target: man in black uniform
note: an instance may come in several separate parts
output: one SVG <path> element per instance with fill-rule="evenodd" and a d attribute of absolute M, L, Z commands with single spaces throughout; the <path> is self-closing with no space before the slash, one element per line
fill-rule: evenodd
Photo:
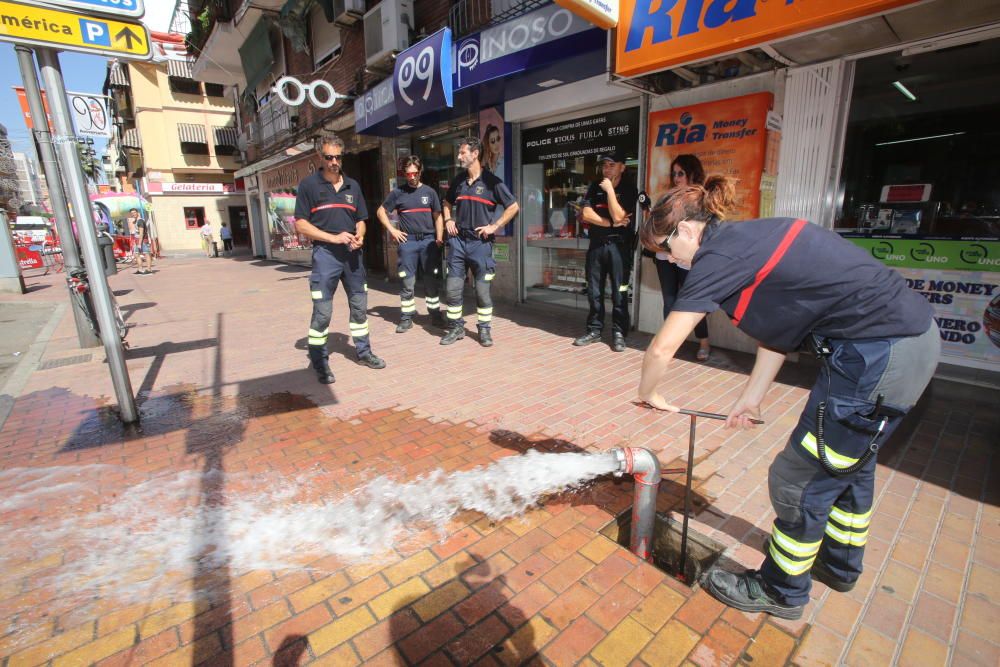
<path fill-rule="evenodd" d="M 590 307 L 587 322 L 588 332 L 572 342 L 576 346 L 585 346 L 600 340 L 605 318 L 604 285 L 606 278 L 610 280 L 612 307 L 612 349 L 617 353 L 625 350 L 625 338 L 629 329 L 628 293 L 633 251 L 634 226 L 633 219 L 638 196 L 636 187 L 622 178 L 625 171 L 624 158 L 615 152 L 599 156 L 604 179 L 591 184 L 583 203 L 583 220 L 589 224 L 590 245 L 586 257 L 587 290 Z"/>
<path fill-rule="evenodd" d="M 459 147 L 458 161 L 465 173 L 460 173 L 451 184 L 444 203 L 445 226 L 449 234 L 447 290 L 448 321 L 450 328 L 440 343 L 447 346 L 465 336 L 462 291 L 467 271 L 473 270 L 476 290 L 479 338 L 480 344 L 485 347 L 492 347 L 491 324 L 493 310 L 490 287 L 495 275 L 495 264 L 492 254 L 495 232 L 502 228 L 517 214 L 519 207 L 507 186 L 491 172 L 483 170 L 480 160 L 481 146 L 479 139 L 472 137 L 463 140 Z M 499 218 L 493 222 L 495 212 L 501 204 L 504 210 Z"/>
<path fill-rule="evenodd" d="M 440 200 L 436 192 L 428 185 L 421 183 L 422 164 L 418 156 L 409 156 L 405 163 L 406 184 L 392 191 L 377 211 L 378 219 L 398 244 L 398 274 L 402 281 L 402 288 L 400 294 L 401 318 L 395 332 L 403 333 L 412 328 L 412 319 L 416 312 L 414 291 L 418 269 L 423 272 L 425 291 L 425 303 L 434 323 L 440 326 L 444 322 L 441 314 L 439 297 L 440 285 L 441 247 L 443 243 L 443 225 Z M 399 228 L 393 226 L 386 211 L 396 211 L 399 221 Z"/>
<path fill-rule="evenodd" d="M 316 148 L 326 166 L 302 180 L 297 189 L 295 213 L 297 231 L 313 241 L 312 268 L 310 286 L 313 308 L 308 338 L 309 358 L 320 382 L 328 385 L 335 381 L 329 366 L 326 346 L 332 312 L 332 300 L 338 284 L 343 282 L 348 298 L 350 315 L 349 324 L 359 363 L 374 369 L 385 368 L 385 362 L 371 352 L 367 316 L 367 287 L 365 270 L 362 259 L 362 247 L 366 231 L 367 207 L 359 184 L 341 172 L 345 144 L 337 135 L 327 134 L 316 139 Z"/>

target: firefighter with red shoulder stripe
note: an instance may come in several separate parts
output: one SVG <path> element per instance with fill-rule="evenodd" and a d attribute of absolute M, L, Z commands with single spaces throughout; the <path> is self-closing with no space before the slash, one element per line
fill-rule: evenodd
<path fill-rule="evenodd" d="M 440 200 L 433 188 L 421 182 L 422 164 L 419 156 L 411 155 L 405 160 L 404 169 L 406 184 L 393 190 L 376 212 L 379 220 L 398 244 L 398 258 L 397 271 L 403 285 L 400 293 L 401 317 L 395 332 L 404 333 L 411 328 L 416 309 L 414 290 L 418 271 L 422 273 L 425 291 L 425 304 L 434 324 L 442 326 L 444 322 L 440 309 L 441 259 L 441 249 L 444 231 Z M 387 211 L 395 212 L 398 217 L 398 227 L 392 225 Z"/>
<path fill-rule="evenodd" d="M 641 238 L 646 249 L 668 253 L 668 260 L 690 271 L 670 314 L 645 353 L 638 394 L 641 401 L 660 410 L 678 411 L 659 392 L 658 386 L 677 350 L 705 314 L 721 308 L 738 328 L 758 341 L 756 364 L 728 415 L 727 427 L 750 428 L 787 354 L 805 343 L 823 361 L 818 376 L 791 436 L 770 466 L 767 481 L 775 517 L 761 568 L 737 573 L 717 568 L 708 573 L 703 585 L 716 599 L 744 612 L 765 612 L 785 619 L 799 619 L 809 598 L 812 577 L 841 593 L 851 590 L 861 573 L 873 508 L 876 454 L 917 401 L 933 375 L 940 353 L 940 334 L 931 307 L 922 295 L 908 287 L 902 275 L 835 233 L 803 219 L 777 218 L 719 223 L 734 202 L 734 186 L 724 177 L 712 176 L 702 185 L 682 186 L 666 192 L 643 223 Z"/>
<path fill-rule="evenodd" d="M 311 240 L 313 244 L 310 286 L 313 309 L 308 336 L 308 352 L 311 364 L 321 384 L 331 384 L 335 379 L 328 362 L 327 344 L 335 290 L 343 282 L 349 305 L 349 325 L 359 363 L 373 369 L 385 368 L 386 363 L 372 352 L 367 317 L 367 285 L 362 253 L 368 214 L 365 200 L 359 182 L 344 175 L 342 169 L 345 145 L 337 135 L 323 134 L 315 140 L 316 149 L 325 166 L 302 180 L 297 188 L 295 214 L 297 231 Z"/>
<path fill-rule="evenodd" d="M 449 329 L 439 344 L 449 345 L 465 336 L 462 292 L 466 274 L 471 270 L 474 276 L 477 305 L 479 343 L 484 347 L 492 347 L 491 325 L 493 310 L 490 288 L 496 272 L 492 251 L 496 231 L 503 228 L 517 214 L 519 207 L 512 194 L 500 178 L 481 166 L 482 145 L 476 137 L 461 140 L 457 157 L 463 171 L 451 183 L 443 205 L 446 228 L 448 232 L 447 314 Z M 498 209 L 503 212 L 496 218 Z"/>

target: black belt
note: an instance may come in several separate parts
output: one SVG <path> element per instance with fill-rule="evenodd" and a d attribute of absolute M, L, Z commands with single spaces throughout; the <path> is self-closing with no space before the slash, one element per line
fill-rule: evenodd
<path fill-rule="evenodd" d="M 480 240 L 485 241 L 490 239 L 491 237 L 484 238 L 472 229 L 460 228 L 458 236 L 461 238 L 467 240 Z"/>
<path fill-rule="evenodd" d="M 591 246 L 596 247 L 612 244 L 624 244 L 626 240 L 624 236 L 619 234 L 610 235 L 599 237 L 592 237 L 590 240 Z"/>
<path fill-rule="evenodd" d="M 431 232 L 423 233 L 416 233 L 418 232 L 411 233 L 407 232 L 408 240 L 422 241 L 426 238 L 435 238 L 435 233 Z"/>

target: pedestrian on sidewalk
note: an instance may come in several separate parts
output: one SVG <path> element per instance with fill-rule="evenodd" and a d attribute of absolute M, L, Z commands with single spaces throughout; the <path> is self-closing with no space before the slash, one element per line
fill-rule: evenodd
<path fill-rule="evenodd" d="M 480 159 L 482 148 L 479 138 L 469 137 L 461 141 L 457 156 L 461 171 L 451 183 L 443 205 L 445 224 L 448 233 L 447 288 L 447 314 L 449 330 L 440 341 L 440 345 L 449 345 L 464 337 L 463 300 L 463 286 L 469 269 L 473 272 L 476 292 L 479 342 L 483 347 L 492 347 L 491 325 L 493 310 L 490 288 L 496 272 L 495 262 L 492 255 L 495 233 L 513 219 L 519 208 L 511 192 L 498 176 L 483 168 Z M 499 206 L 503 207 L 501 215 L 493 221 Z"/>
<path fill-rule="evenodd" d="M 638 193 L 635 184 L 623 178 L 626 168 L 625 157 L 612 151 L 599 157 L 603 179 L 591 184 L 582 203 L 582 218 L 589 226 L 590 241 L 585 266 L 589 307 L 587 322 L 587 333 L 573 341 L 574 346 L 585 346 L 601 340 L 605 317 L 604 285 L 606 281 L 610 283 L 612 306 L 612 351 L 621 352 L 625 350 L 625 338 L 629 330 L 628 294 L 635 229 L 633 222 Z"/>
<path fill-rule="evenodd" d="M 220 238 L 223 243 L 223 252 L 224 256 L 231 256 L 233 249 L 233 239 L 231 230 L 226 222 L 222 222 L 220 228 Z"/>
<path fill-rule="evenodd" d="M 214 241 L 214 234 L 210 222 L 206 221 L 202 226 L 200 230 L 200 234 L 203 250 L 207 257 L 212 257 L 215 248 Z"/>
<path fill-rule="evenodd" d="M 714 176 L 701 185 L 671 189 L 657 203 L 641 230 L 641 241 L 648 250 L 667 252 L 670 260 L 690 271 L 672 311 L 644 355 L 638 398 L 656 409 L 678 411 L 656 389 L 678 348 L 705 314 L 721 307 L 739 328 L 759 342 L 756 362 L 743 391 L 729 411 L 726 427 L 750 428 L 787 353 L 808 342 L 824 363 L 789 441 L 770 466 L 768 483 L 776 517 L 762 567 L 736 574 L 714 568 L 706 577 L 706 590 L 723 603 L 746 612 L 764 612 L 787 619 L 799 619 L 809 598 L 812 576 L 838 592 L 850 591 L 860 575 L 872 512 L 877 451 L 920 397 L 937 365 L 941 339 L 929 303 L 907 286 L 901 275 L 833 232 L 806 221 L 784 218 L 718 223 L 733 203 L 734 188 L 727 178 Z"/>
<path fill-rule="evenodd" d="M 385 368 L 386 363 L 372 352 L 367 317 L 367 283 L 362 251 L 368 214 L 365 200 L 359 183 L 343 174 L 342 168 L 345 145 L 335 134 L 322 134 L 315 141 L 316 150 L 324 166 L 302 180 L 297 189 L 295 211 L 296 231 L 313 241 L 310 287 L 313 307 L 308 337 L 309 358 L 321 384 L 332 384 L 335 379 L 328 362 L 327 340 L 333 305 L 333 297 L 339 283 L 343 283 L 349 302 L 349 325 L 359 363 L 373 369 Z"/>
<path fill-rule="evenodd" d="M 412 328 L 412 319 L 416 312 L 414 292 L 418 270 L 423 274 L 425 294 L 425 304 L 434 324 L 441 326 L 444 322 L 440 309 L 440 285 L 441 247 L 443 243 L 443 225 L 440 200 L 433 188 L 421 182 L 422 164 L 418 156 L 410 156 L 405 160 L 404 171 L 406 182 L 403 186 L 393 190 L 377 210 L 377 217 L 398 245 L 397 273 L 403 283 L 400 294 L 401 318 L 395 332 L 403 333 Z M 387 211 L 393 211 L 397 214 L 399 222 L 398 228 L 391 223 Z"/>
<path fill-rule="evenodd" d="M 142 218 L 137 209 L 133 208 L 129 212 L 130 228 L 134 228 L 136 241 L 135 245 L 137 256 L 138 269 L 135 275 L 147 275 L 152 274 L 152 255 L 150 245 L 149 230 L 149 226 L 146 220 Z"/>

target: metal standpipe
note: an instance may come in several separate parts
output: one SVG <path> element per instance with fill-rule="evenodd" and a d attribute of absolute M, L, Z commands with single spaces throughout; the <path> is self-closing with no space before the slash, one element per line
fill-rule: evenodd
<path fill-rule="evenodd" d="M 643 560 L 650 560 L 656 515 L 656 502 L 659 484 L 661 479 L 661 469 L 659 461 L 650 450 L 642 448 L 616 448 L 611 451 L 619 465 L 619 470 L 614 474 L 619 475 L 624 473 L 632 474 L 635 481 L 634 497 L 631 522 L 630 550 Z"/>
<path fill-rule="evenodd" d="M 67 276 L 71 271 L 82 267 L 74 236 L 68 207 L 62 184 L 62 179 L 47 122 L 38 121 L 46 118 L 31 49 L 20 45 L 15 47 L 29 108 L 33 121 L 33 132 L 36 139 L 42 165 L 48 188 L 50 201 L 55 218 Z M 78 341 L 81 347 L 96 347 L 102 343 L 91 330 L 82 307 L 77 300 L 69 298 L 76 326 Z"/>
<path fill-rule="evenodd" d="M 103 269 L 84 175 L 78 158 L 64 83 L 56 51 L 40 47 L 36 52 L 47 94 L 56 135 L 54 139 L 76 217 L 81 248 L 88 273 L 90 288 L 122 421 L 126 423 L 136 422 L 138 418 L 134 397 L 112 308 L 111 295 Z"/>

